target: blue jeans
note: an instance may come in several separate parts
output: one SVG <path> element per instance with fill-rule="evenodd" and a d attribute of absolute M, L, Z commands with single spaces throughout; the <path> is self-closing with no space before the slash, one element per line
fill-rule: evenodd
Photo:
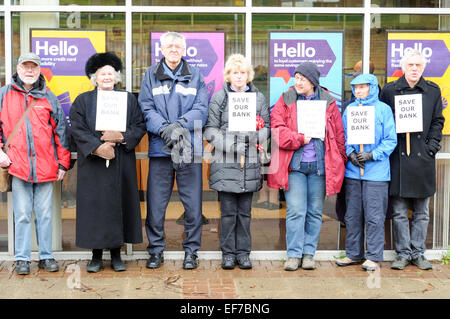
<path fill-rule="evenodd" d="M 286 229 L 287 256 L 290 257 L 302 258 L 303 254 L 315 255 L 322 223 L 322 216 L 325 194 L 325 175 L 318 175 L 317 162 L 301 162 L 299 171 L 292 171 L 289 175 L 289 190 L 284 192 L 287 206 Z"/>
<path fill-rule="evenodd" d="M 31 231 L 32 227 L 31 222 L 32 212 L 34 211 L 35 216 L 36 236 L 39 249 L 39 259 L 41 260 L 54 258 L 52 254 L 52 229 L 53 195 L 53 182 L 34 183 L 30 183 L 13 176 L 12 181 L 12 191 L 15 231 L 15 260 L 31 261 Z"/>

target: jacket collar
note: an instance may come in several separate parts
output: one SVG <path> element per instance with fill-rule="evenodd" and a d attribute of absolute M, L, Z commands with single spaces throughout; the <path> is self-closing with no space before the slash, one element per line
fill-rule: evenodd
<path fill-rule="evenodd" d="M 283 98 L 285 102 L 285 104 L 289 106 L 297 101 L 297 93 L 294 86 L 291 86 L 287 91 L 283 93 Z M 327 102 L 327 108 L 335 99 L 328 93 L 326 89 L 319 85 L 318 90 L 319 100 L 326 100 Z"/>
<path fill-rule="evenodd" d="M 250 82 L 246 84 L 248 85 L 249 90 L 245 91 L 246 92 L 257 92 L 259 91 L 253 83 L 254 82 Z M 230 86 L 231 84 L 227 82 L 225 82 L 223 86 L 226 92 L 234 92 L 231 88 Z"/>
<path fill-rule="evenodd" d="M 155 73 L 156 78 L 160 81 L 167 80 L 172 80 L 172 77 L 167 74 L 164 68 L 163 64 L 165 60 L 165 58 L 163 58 L 158 64 L 156 68 Z M 190 67 L 186 61 L 186 60 L 182 58 L 180 63 L 182 63 L 182 67 L 180 75 L 181 77 L 186 79 L 188 77 L 192 75 L 192 72 Z"/>
<path fill-rule="evenodd" d="M 397 80 L 395 84 L 395 88 L 398 90 L 410 89 L 410 87 L 404 75 L 402 77 Z M 418 83 L 414 86 L 419 88 L 423 91 L 427 90 L 426 89 L 426 83 L 422 75 L 418 82 Z"/>
<path fill-rule="evenodd" d="M 28 94 L 36 98 L 43 98 L 46 93 L 46 82 L 44 77 L 42 73 L 40 74 L 38 79 L 31 89 L 28 91 L 24 88 L 22 80 L 19 77 L 17 73 L 14 73 L 12 77 L 11 85 L 17 90 L 26 94 Z"/>

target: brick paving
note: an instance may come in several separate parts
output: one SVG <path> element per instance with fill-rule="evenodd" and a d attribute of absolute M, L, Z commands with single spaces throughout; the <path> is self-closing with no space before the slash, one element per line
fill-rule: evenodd
<path fill-rule="evenodd" d="M 252 270 L 242 270 L 237 267 L 233 270 L 222 270 L 219 260 L 200 260 L 198 270 L 182 270 L 182 260 L 166 260 L 160 269 L 149 269 L 145 267 L 146 260 L 126 261 L 127 272 L 114 272 L 110 267 L 110 261 L 104 260 L 104 270 L 94 274 L 85 272 L 88 261 L 60 261 L 60 272 L 50 273 L 38 268 L 37 262 L 31 262 L 31 275 L 23 276 L 15 274 L 15 263 L 10 261 L 0 262 L 0 286 L 8 288 L 0 290 L 0 298 L 153 298 L 210 299 L 263 298 L 418 298 L 427 298 L 450 299 L 450 266 L 434 261 L 432 271 L 423 271 L 411 265 L 400 271 L 391 270 L 389 261 L 382 263 L 378 276 L 378 286 L 371 290 L 369 281 L 377 282 L 369 273 L 362 270 L 360 266 L 338 267 L 331 261 L 316 261 L 317 270 L 307 271 L 302 269 L 292 272 L 283 271 L 283 261 L 254 260 Z M 78 276 L 79 284 L 77 288 L 70 287 L 70 281 Z"/>

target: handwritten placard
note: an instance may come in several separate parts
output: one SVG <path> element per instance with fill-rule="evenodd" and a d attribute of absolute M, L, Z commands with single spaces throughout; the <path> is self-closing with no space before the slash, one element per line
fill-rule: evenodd
<path fill-rule="evenodd" d="M 327 105 L 325 100 L 315 100 L 311 101 L 303 100 L 299 100 L 297 103 L 297 118 L 298 132 L 303 134 L 308 137 L 324 139 L 325 135 L 325 121 L 326 105 Z"/>
<path fill-rule="evenodd" d="M 395 96 L 395 111 L 396 133 L 418 132 L 423 132 L 422 107 L 422 94 L 410 94 L 408 95 L 399 95 Z"/>
<path fill-rule="evenodd" d="M 229 123 L 228 130 L 231 131 L 256 131 L 256 93 L 254 92 L 242 93 L 232 92 L 228 94 L 228 125 Z"/>
<path fill-rule="evenodd" d="M 346 108 L 347 114 L 347 143 L 351 145 L 371 144 L 375 143 L 375 106 L 350 106 Z"/>
<path fill-rule="evenodd" d="M 127 113 L 127 92 L 110 91 L 106 91 L 98 90 L 97 95 L 97 102 L 96 125 L 95 127 L 96 131 L 107 131 L 107 130 L 124 132 L 126 131 Z"/>

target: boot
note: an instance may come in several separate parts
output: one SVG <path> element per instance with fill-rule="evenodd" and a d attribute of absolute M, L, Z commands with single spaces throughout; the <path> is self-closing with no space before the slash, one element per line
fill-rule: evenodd
<path fill-rule="evenodd" d="M 111 257 L 111 266 L 113 270 L 117 272 L 124 271 L 126 270 L 126 266 L 121 259 L 120 252 L 120 248 L 121 247 L 117 248 L 110 249 Z"/>
<path fill-rule="evenodd" d="M 103 264 L 102 259 L 103 250 L 101 249 L 93 249 L 92 251 L 93 255 L 92 259 L 88 265 L 87 266 L 87 271 L 91 273 L 95 273 L 99 271 L 99 270 L 103 268 Z"/>

